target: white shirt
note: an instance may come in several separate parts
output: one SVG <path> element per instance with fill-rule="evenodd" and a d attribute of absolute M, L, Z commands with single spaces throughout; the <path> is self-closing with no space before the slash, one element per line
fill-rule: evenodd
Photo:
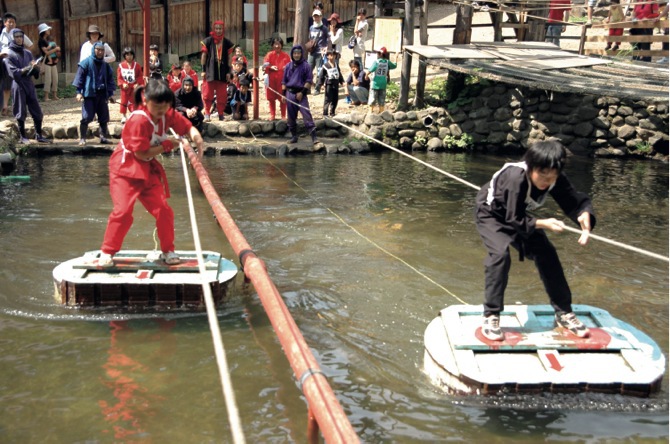
<path fill-rule="evenodd" d="M 80 63 L 87 58 L 92 55 L 92 51 L 93 45 L 90 41 L 86 41 L 82 46 L 80 52 Z M 116 58 L 114 52 L 108 44 L 103 42 L 104 46 L 105 53 L 104 57 L 104 61 L 111 64 L 116 61 Z"/>
<path fill-rule="evenodd" d="M 343 37 L 344 32 L 342 28 L 341 27 L 336 30 L 335 34 L 330 33 L 330 40 L 332 45 L 334 49 L 337 53 L 341 55 L 342 53 L 342 47 L 344 40 L 344 35 Z"/>
<path fill-rule="evenodd" d="M 359 56 L 361 57 L 365 55 L 366 48 L 365 47 L 365 43 L 367 39 L 368 28 L 369 26 L 367 20 L 363 20 L 358 22 L 358 26 L 357 31 L 361 31 L 361 37 L 357 39 L 357 43 L 353 50 L 354 56 Z"/>
<path fill-rule="evenodd" d="M 10 32 L 7 32 L 5 27 L 0 34 L 0 50 L 4 51 L 4 50 L 8 49 L 9 45 L 13 40 L 10 35 Z M 29 49 L 34 44 L 24 33 L 24 48 Z"/>

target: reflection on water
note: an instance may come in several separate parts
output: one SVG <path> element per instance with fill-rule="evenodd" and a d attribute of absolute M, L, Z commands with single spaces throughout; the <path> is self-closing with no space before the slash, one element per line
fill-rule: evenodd
<path fill-rule="evenodd" d="M 219 157 L 204 159 L 212 181 L 249 242 L 262 259 L 332 385 L 349 418 L 364 442 L 432 442 L 444 440 L 557 441 L 668 440 L 668 376 L 664 378 L 662 392 L 649 400 L 592 394 L 479 397 L 449 397 L 436 390 L 422 373 L 423 331 L 442 307 L 457 303 L 481 304 L 484 251 L 471 219 L 475 191 L 401 156 L 390 154 L 363 156 L 315 156 L 291 158 Z M 0 270 L 0 369 L 0 424 L 3 442 L 29 442 L 51 437 L 53 442 L 109 441 L 222 442 L 230 436 L 207 320 L 202 312 L 100 309 L 78 310 L 59 306 L 53 297 L 52 270 L 58 263 L 99 247 L 111 206 L 107 185 L 107 158 L 62 157 L 21 160 L 16 173 L 31 175 L 31 183 L 0 183 L 0 225 L 4 265 Z M 218 312 L 242 421 L 248 442 L 304 442 L 307 412 L 290 369 L 255 292 L 239 275 L 229 303 Z M 668 264 L 595 242 L 582 249 L 573 234 L 551 235 L 560 255 L 577 303 L 600 306 L 649 335 L 668 351 Z M 598 218 L 597 234 L 661 254 L 668 255 L 668 165 L 648 162 L 572 158 L 567 170 L 576 187 L 592 195 Z M 482 155 L 424 153 L 421 159 L 475 184 L 483 184 L 506 159 Z M 193 248 L 179 158 L 164 160 L 171 183 L 178 249 Z M 532 262 L 513 265 L 507 303 L 546 304 L 546 297 Z M 234 256 L 202 195 L 196 193 L 196 209 L 203 248 Z M 153 219 L 138 205 L 124 248 L 153 249 Z M 543 214 L 554 215 L 558 209 L 550 205 Z"/>

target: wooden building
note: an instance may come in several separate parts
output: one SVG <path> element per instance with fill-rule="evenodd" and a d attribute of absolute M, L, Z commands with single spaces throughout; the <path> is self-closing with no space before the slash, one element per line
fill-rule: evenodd
<path fill-rule="evenodd" d="M 60 69 L 65 72 L 76 72 L 81 44 L 86 40 L 86 30 L 92 23 L 99 26 L 104 35 L 103 40 L 111 46 L 118 58 L 124 46 L 134 47 L 138 61 L 143 58 L 142 44 L 143 36 L 141 0 L 3 0 L 0 4 L 0 13 L 10 12 L 17 16 L 17 25 L 36 43 L 38 39 L 37 27 L 41 23 L 46 23 L 53 28 L 52 35 L 62 49 L 63 59 Z M 200 42 L 210 30 L 212 21 L 224 20 L 226 37 L 234 42 L 253 37 L 253 23 L 244 21 L 244 4 L 253 2 L 242 0 L 149 0 L 151 7 L 151 43 L 157 44 L 162 54 L 175 54 L 181 57 L 198 53 L 200 49 Z M 269 39 L 274 33 L 283 33 L 289 38 L 293 37 L 295 18 L 295 0 L 259 0 L 261 4 L 267 4 L 268 22 L 260 23 L 259 34 L 261 41 Z M 358 2 L 354 0 L 325 0 L 326 12 L 338 12 L 344 21 L 354 19 Z M 36 55 L 39 51 L 36 44 L 33 51 Z"/>

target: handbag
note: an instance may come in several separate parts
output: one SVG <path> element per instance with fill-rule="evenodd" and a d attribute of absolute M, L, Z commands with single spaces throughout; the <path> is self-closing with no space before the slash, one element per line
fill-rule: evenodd
<path fill-rule="evenodd" d="M 356 36 L 355 34 L 350 37 L 347 47 L 350 49 L 353 49 L 356 45 Z"/>

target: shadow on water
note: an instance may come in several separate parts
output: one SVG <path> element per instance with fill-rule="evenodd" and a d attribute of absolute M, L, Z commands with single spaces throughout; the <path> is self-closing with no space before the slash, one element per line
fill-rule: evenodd
<path fill-rule="evenodd" d="M 648 399 L 596 394 L 554 395 L 449 396 L 432 385 L 422 371 L 423 331 L 440 309 L 456 303 L 481 304 L 484 252 L 471 220 L 474 191 L 398 155 L 386 154 L 363 156 L 314 156 L 265 159 L 253 156 L 205 158 L 206 167 L 225 204 L 269 272 L 363 442 L 435 442 L 448 440 L 542 441 L 595 441 L 643 439 L 668 442 L 668 375 L 663 378 L 662 391 Z M 59 263 L 98 248 L 111 207 L 107 185 L 107 158 L 64 157 L 22 160 L 15 174 L 31 174 L 30 183 L 0 183 L 0 249 L 6 256 L 0 275 L 0 362 L 6 380 L 0 382 L 0 429 L 6 442 L 28 442 L 48 434 L 60 442 L 142 439 L 170 442 L 213 442 L 229 437 L 205 312 L 65 308 L 53 298 L 52 269 Z M 307 409 L 261 303 L 240 272 L 227 305 L 218 311 L 245 433 L 250 442 L 303 442 Z M 583 250 L 570 235 L 553 236 L 577 303 L 598 306 L 648 334 L 668 353 L 668 265 L 594 242 Z M 598 216 L 597 234 L 668 255 L 668 166 L 647 162 L 572 158 L 567 170 L 576 187 L 592 195 Z M 423 160 L 479 186 L 508 159 L 485 155 L 420 153 Z M 531 262 L 513 264 L 507 303 L 544 304 L 547 298 Z M 188 212 L 178 158 L 165 158 L 176 216 L 177 249 L 192 249 Z M 202 195 L 196 194 L 196 208 L 203 248 L 234 256 Z M 138 205 L 124 248 L 150 249 L 154 247 L 152 218 Z M 558 209 L 549 205 L 544 214 L 555 214 Z"/>

